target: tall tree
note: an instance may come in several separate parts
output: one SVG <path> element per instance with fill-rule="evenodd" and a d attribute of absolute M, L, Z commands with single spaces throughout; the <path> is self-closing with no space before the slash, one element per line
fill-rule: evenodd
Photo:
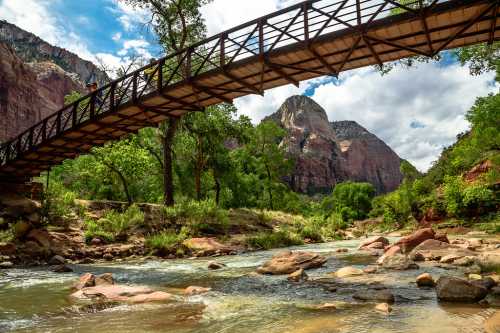
<path fill-rule="evenodd" d="M 189 45 L 205 37 L 206 33 L 206 27 L 199 8 L 212 0 L 120 0 L 135 7 L 149 10 L 151 14 L 150 24 L 153 28 L 167 53 L 175 53 L 183 49 Z M 161 126 L 162 137 L 164 180 L 164 204 L 171 207 L 174 203 L 174 188 L 172 167 L 173 163 L 172 161 L 174 138 L 179 125 L 179 118 L 171 117 Z M 181 70 L 186 77 L 189 70 L 186 66 L 182 66 Z M 180 57 L 177 61 L 181 62 Z"/>

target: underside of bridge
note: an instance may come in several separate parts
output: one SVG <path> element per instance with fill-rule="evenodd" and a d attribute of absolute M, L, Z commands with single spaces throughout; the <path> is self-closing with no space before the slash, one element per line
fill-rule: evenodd
<path fill-rule="evenodd" d="M 92 148 L 123 137 L 145 127 L 154 127 L 169 117 L 179 117 L 188 112 L 201 112 L 205 107 L 224 102 L 230 103 L 236 98 L 251 94 L 263 94 L 265 90 L 289 84 L 299 85 L 300 81 L 326 75 L 337 76 L 343 71 L 384 63 L 417 55 L 432 57 L 444 50 L 485 42 L 492 43 L 500 38 L 499 0 L 455 0 L 424 2 L 420 0 L 402 5 L 392 0 L 317 0 L 302 3 L 244 24 L 196 44 L 176 54 L 171 55 L 117 80 L 68 106 L 1 146 L 0 151 L 0 181 L 23 182 L 66 160 L 87 152 Z"/>

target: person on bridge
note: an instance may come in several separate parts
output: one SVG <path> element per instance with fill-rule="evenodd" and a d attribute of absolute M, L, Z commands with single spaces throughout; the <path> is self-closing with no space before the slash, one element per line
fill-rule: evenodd
<path fill-rule="evenodd" d="M 93 82 L 88 84 L 87 83 L 87 87 L 89 94 L 96 92 L 96 101 L 97 105 L 103 104 L 102 103 L 102 90 L 98 90 L 98 86 L 97 82 Z"/>

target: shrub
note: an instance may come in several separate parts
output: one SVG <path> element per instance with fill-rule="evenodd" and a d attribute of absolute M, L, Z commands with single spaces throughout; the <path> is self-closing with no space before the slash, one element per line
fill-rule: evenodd
<path fill-rule="evenodd" d="M 346 182 L 336 185 L 331 196 L 324 199 L 321 205 L 324 214 L 329 215 L 334 212 L 340 213 L 345 221 L 348 221 L 366 218 L 372 207 L 372 200 L 375 195 L 375 190 L 372 184 L 366 183 Z"/>
<path fill-rule="evenodd" d="M 451 216 L 459 216 L 463 212 L 462 191 L 464 186 L 460 176 L 446 176 L 444 183 L 444 195 L 447 213 Z"/>
<path fill-rule="evenodd" d="M 135 227 L 143 226 L 144 222 L 144 213 L 135 205 L 131 205 L 125 212 L 121 213 L 114 211 L 109 211 L 100 219 L 96 221 L 91 219 L 85 219 L 85 239 L 87 243 L 94 238 L 99 238 L 106 242 L 112 242 L 118 239 L 127 239 L 127 231 Z"/>
<path fill-rule="evenodd" d="M 145 246 L 159 254 L 164 255 L 172 253 L 177 252 L 182 243 L 187 237 L 184 232 L 177 233 L 172 231 L 162 231 L 162 232 L 155 234 L 146 237 Z"/>
<path fill-rule="evenodd" d="M 475 185 L 468 187 L 463 190 L 463 196 L 462 200 L 464 207 L 468 213 L 473 213 L 477 214 L 483 213 L 495 207 L 496 200 L 494 192 L 483 185 Z"/>
<path fill-rule="evenodd" d="M 182 201 L 172 207 L 164 207 L 164 217 L 176 223 L 188 226 L 193 235 L 204 234 L 217 234 L 226 233 L 229 227 L 229 219 L 227 210 L 219 208 L 213 200 L 198 201 L 194 201 Z"/>
<path fill-rule="evenodd" d="M 286 247 L 296 245 L 302 245 L 303 243 L 301 239 L 296 235 L 293 234 L 286 230 L 280 230 L 282 231 L 270 232 L 264 232 L 248 238 L 246 239 L 246 243 L 249 247 L 259 249 L 265 250 L 275 248 Z"/>

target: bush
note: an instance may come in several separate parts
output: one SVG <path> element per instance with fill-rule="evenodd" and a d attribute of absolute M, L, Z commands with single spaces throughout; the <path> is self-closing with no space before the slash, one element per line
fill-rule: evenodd
<path fill-rule="evenodd" d="M 177 253 L 179 249 L 183 250 L 182 243 L 188 236 L 185 229 L 181 229 L 181 233 L 177 233 L 172 231 L 163 231 L 159 233 L 147 236 L 146 238 L 145 245 L 146 247 L 160 255 L 165 255 L 173 253 Z"/>
<path fill-rule="evenodd" d="M 480 214 L 488 211 L 496 206 L 496 200 L 494 192 L 483 185 L 474 185 L 464 189 L 462 201 L 464 206 L 468 213 Z"/>
<path fill-rule="evenodd" d="M 341 214 L 344 221 L 351 221 L 366 218 L 372 207 L 372 200 L 375 195 L 375 190 L 372 184 L 366 183 L 346 182 L 336 185 L 331 196 L 324 199 L 321 205 L 324 214 L 329 215 L 335 212 Z"/>
<path fill-rule="evenodd" d="M 275 248 L 285 247 L 297 245 L 302 245 L 303 241 L 296 235 L 293 234 L 286 230 L 280 230 L 282 231 L 270 232 L 266 232 L 260 233 L 252 237 L 246 238 L 246 244 L 252 248 L 265 250 Z"/>
<path fill-rule="evenodd" d="M 207 200 L 203 201 L 182 201 L 172 207 L 164 207 L 164 214 L 165 218 L 179 224 L 187 226 L 190 228 L 190 232 L 194 235 L 205 234 L 219 234 L 226 233 L 229 227 L 229 219 L 227 210 L 219 208 L 213 200 Z"/>
<path fill-rule="evenodd" d="M 106 242 L 113 242 L 119 239 L 127 240 L 127 231 L 133 228 L 143 226 L 144 222 L 144 213 L 135 205 L 131 205 L 125 212 L 121 213 L 114 211 L 109 211 L 100 219 L 96 221 L 91 219 L 85 219 L 85 238 L 86 242 L 90 242 L 94 238 L 99 238 Z"/>

